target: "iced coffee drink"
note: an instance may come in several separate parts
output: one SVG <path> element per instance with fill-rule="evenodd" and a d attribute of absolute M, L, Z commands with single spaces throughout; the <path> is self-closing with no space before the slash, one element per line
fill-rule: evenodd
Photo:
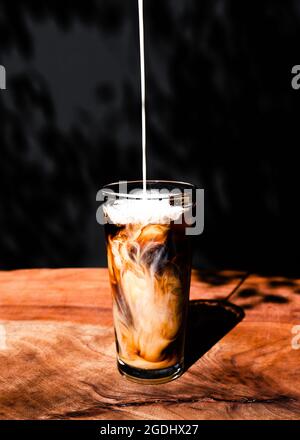
<path fill-rule="evenodd" d="M 104 203 L 103 209 L 107 222 L 105 226 L 109 273 L 113 299 L 113 311 L 119 371 L 135 380 L 158 383 L 170 380 L 180 375 L 183 371 L 185 327 L 189 293 L 191 262 L 190 240 L 185 231 L 184 215 L 189 206 L 175 200 L 176 190 L 171 196 L 167 194 L 162 197 L 158 194 L 158 183 L 147 184 L 152 188 L 147 191 L 147 196 L 138 191 L 128 199 L 124 194 L 114 195 Z"/>

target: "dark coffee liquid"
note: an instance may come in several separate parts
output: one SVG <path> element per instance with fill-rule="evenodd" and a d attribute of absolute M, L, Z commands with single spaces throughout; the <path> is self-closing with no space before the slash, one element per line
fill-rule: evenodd
<path fill-rule="evenodd" d="M 182 362 L 183 358 L 184 332 L 188 301 L 191 264 L 191 254 L 189 237 L 185 235 L 185 224 L 171 224 L 134 224 L 120 225 L 106 224 L 105 229 L 107 244 L 109 273 L 113 297 L 113 310 L 118 354 L 120 359 L 126 364 L 136 368 L 145 369 L 163 369 Z"/>

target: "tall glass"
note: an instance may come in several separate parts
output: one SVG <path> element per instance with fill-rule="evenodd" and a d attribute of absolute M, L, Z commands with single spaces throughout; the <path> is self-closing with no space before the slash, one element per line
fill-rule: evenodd
<path fill-rule="evenodd" d="M 192 185 L 179 182 L 157 181 L 147 181 L 147 199 L 142 190 L 143 181 L 123 182 L 124 188 L 120 189 L 120 183 L 109 184 L 101 190 L 105 198 L 103 206 L 109 272 L 113 301 L 113 312 L 116 342 L 118 370 L 124 375 L 138 382 L 161 383 L 175 379 L 184 372 L 184 343 L 189 294 L 191 267 L 191 249 L 190 236 L 186 235 L 186 216 L 193 207 Z"/>

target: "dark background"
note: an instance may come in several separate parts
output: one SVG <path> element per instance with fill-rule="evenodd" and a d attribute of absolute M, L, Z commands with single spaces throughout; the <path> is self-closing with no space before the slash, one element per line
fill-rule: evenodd
<path fill-rule="evenodd" d="M 300 1 L 158 0 L 145 0 L 148 137 L 148 178 L 187 180 L 205 189 L 205 232 L 195 239 L 195 267 L 228 268 L 280 274 L 299 274 L 299 177 L 298 130 L 300 115 L 300 92 L 291 88 L 292 66 L 300 63 Z M 116 180 L 141 178 L 140 98 L 137 0 L 26 1 L 0 0 L 0 62 L 7 70 L 7 90 L 0 93 L 0 269 L 106 265 L 102 227 L 96 223 L 96 193 L 103 184 Z"/>

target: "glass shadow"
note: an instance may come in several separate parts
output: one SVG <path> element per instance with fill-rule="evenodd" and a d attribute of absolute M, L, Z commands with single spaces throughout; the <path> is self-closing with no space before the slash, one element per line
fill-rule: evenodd
<path fill-rule="evenodd" d="M 242 308 L 235 305 L 225 300 L 192 300 L 189 304 L 189 309 L 186 334 L 185 355 L 185 371 L 189 368 L 231 330 L 244 318 L 245 314 Z"/>

